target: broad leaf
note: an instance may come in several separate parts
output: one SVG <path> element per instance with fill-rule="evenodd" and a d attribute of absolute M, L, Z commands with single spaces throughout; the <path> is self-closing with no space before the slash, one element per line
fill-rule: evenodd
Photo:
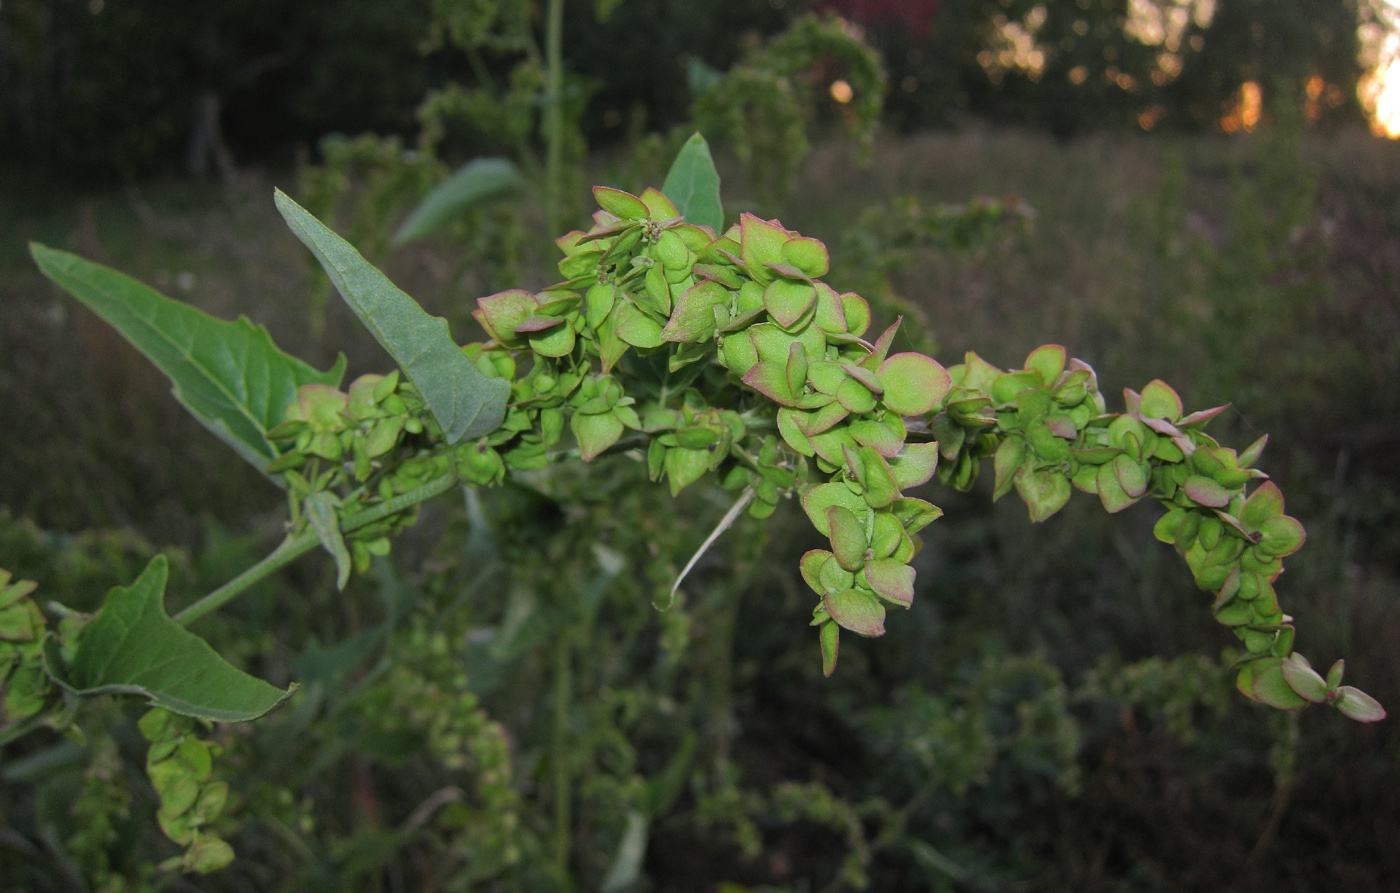
<path fill-rule="evenodd" d="M 396 247 L 429 235 L 465 213 L 473 207 L 516 188 L 522 182 L 514 163 L 502 158 L 477 158 L 462 166 L 450 178 L 433 189 L 414 210 L 394 235 L 391 244 Z"/>
<path fill-rule="evenodd" d="M 662 192 L 670 199 L 687 222 L 711 228 L 717 235 L 723 231 L 723 214 L 720 196 L 720 181 L 707 142 L 696 132 L 684 145 L 676 157 L 663 185 Z"/>
<path fill-rule="evenodd" d="M 53 639 L 45 654 L 46 669 L 57 684 L 75 694 L 131 693 L 147 697 L 155 705 L 180 714 L 221 722 L 247 721 L 266 714 L 291 694 L 243 672 L 228 663 L 203 640 L 168 618 L 163 604 L 168 568 L 165 556 L 155 556 L 131 587 L 113 587 L 103 606 L 78 637 L 74 661 L 65 670 Z"/>
<path fill-rule="evenodd" d="M 31 256 L 45 275 L 108 322 L 170 378 L 174 385 L 173 394 L 201 423 L 262 472 L 280 453 L 265 434 L 283 420 L 285 406 L 296 399 L 297 388 L 305 384 L 339 385 L 346 365 L 343 355 L 331 370 L 322 373 L 277 348 L 266 330 L 243 317 L 234 322 L 217 319 L 192 306 L 170 299 L 124 274 L 69 253 L 31 243 Z"/>
<path fill-rule="evenodd" d="M 417 387 L 443 431 L 449 445 L 486 434 L 498 427 L 503 419 L 509 383 L 501 379 L 490 379 L 481 373 L 452 340 L 445 319 L 429 316 L 417 303 L 368 262 L 350 245 L 279 190 L 274 200 L 291 229 L 314 254 L 346 302 Z"/>

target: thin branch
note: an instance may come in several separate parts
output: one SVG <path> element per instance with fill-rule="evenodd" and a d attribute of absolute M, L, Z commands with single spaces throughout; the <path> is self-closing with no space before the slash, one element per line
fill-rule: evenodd
<path fill-rule="evenodd" d="M 731 507 L 681 571 L 672 587 L 670 595 L 673 600 L 678 588 L 697 562 L 709 549 L 718 538 L 732 525 L 739 515 L 755 496 L 755 490 L 749 486 Z"/>

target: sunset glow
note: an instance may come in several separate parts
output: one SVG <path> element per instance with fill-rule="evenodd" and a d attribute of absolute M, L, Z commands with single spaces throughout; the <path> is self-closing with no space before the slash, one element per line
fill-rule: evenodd
<path fill-rule="evenodd" d="M 1362 67 L 1368 72 L 1358 84 L 1358 97 L 1371 120 L 1372 131 L 1379 136 L 1400 139 L 1400 0 L 1385 0 L 1374 7 L 1378 20 L 1365 23 L 1359 31 Z"/>
<path fill-rule="evenodd" d="M 1363 78 L 1358 88 L 1361 99 L 1371 117 L 1373 130 L 1376 134 L 1392 138 L 1400 138 L 1400 59 L 1391 59 L 1385 67 Z"/>

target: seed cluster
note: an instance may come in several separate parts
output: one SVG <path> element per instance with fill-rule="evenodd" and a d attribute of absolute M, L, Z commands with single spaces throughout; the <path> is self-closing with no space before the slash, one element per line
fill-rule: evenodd
<path fill-rule="evenodd" d="M 629 193 L 599 186 L 593 227 L 559 237 L 561 282 L 536 294 L 516 289 L 481 298 L 473 314 L 491 339 L 462 349 L 483 375 L 510 382 L 510 402 L 502 426 L 477 440 L 449 447 L 412 386 L 392 376 L 361 377 L 346 394 L 318 385 L 305 386 L 274 435 L 296 443 L 273 468 L 287 473 L 294 506 L 314 528 L 343 508 L 346 499 L 326 492 L 336 480 L 362 482 L 352 495 L 362 503 L 384 501 L 447 474 L 482 487 L 573 454 L 587 462 L 613 449 L 642 451 L 652 480 L 668 482 L 673 495 L 713 471 L 724 488 L 748 492 L 752 516 L 770 515 L 781 498 L 794 495 L 831 548 L 810 550 L 801 560 L 802 576 L 819 597 L 810 622 L 818 628 L 825 674 L 835 670 L 841 629 L 864 636 L 882 636 L 887 606 L 908 608 L 914 598 L 919 530 L 942 514 L 935 505 L 904 494 L 934 477 L 962 491 L 971 487 L 985 458 L 993 460 L 995 499 L 1015 489 L 1038 522 L 1062 508 L 1074 488 L 1097 495 L 1110 513 L 1151 497 L 1167 510 L 1154 532 L 1184 556 L 1200 588 L 1213 594 L 1213 614 L 1241 640 L 1237 687 L 1249 697 L 1288 709 L 1325 701 L 1361 718 L 1380 706 L 1340 682 L 1340 666 L 1323 681 L 1292 648 L 1295 631 L 1273 588 L 1285 557 L 1303 545 L 1304 527 L 1285 513 L 1282 494 L 1255 465 L 1267 438 L 1240 452 L 1222 446 L 1202 429 L 1224 406 L 1187 415 L 1176 392 L 1160 380 L 1126 393 L 1126 412 L 1109 414 L 1093 368 L 1054 344 L 1035 349 L 1020 369 L 1000 370 L 972 353 L 951 369 L 918 352 L 892 352 L 900 321 L 870 340 L 868 302 L 823 283 L 830 262 L 825 244 L 748 213 L 723 234 L 687 222 L 662 192 Z M 409 518 L 395 514 L 355 535 L 352 560 L 361 568 Z M 333 523 L 316 527 L 335 555 Z"/>

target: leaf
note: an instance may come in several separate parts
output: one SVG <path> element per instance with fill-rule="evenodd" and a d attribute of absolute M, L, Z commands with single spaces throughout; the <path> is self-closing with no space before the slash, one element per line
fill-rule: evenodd
<path fill-rule="evenodd" d="M 462 166 L 448 179 L 431 190 L 403 223 L 392 238 L 391 245 L 396 248 L 429 235 L 465 213 L 473 207 L 516 188 L 522 182 L 514 163 L 504 158 L 477 158 Z"/>
<path fill-rule="evenodd" d="M 841 567 L 847 571 L 854 572 L 860 570 L 864 563 L 864 554 L 868 543 L 865 530 L 859 518 L 849 509 L 840 505 L 834 505 L 827 509 L 827 518 L 833 554 Z"/>
<path fill-rule="evenodd" d="M 1271 480 L 1259 486 L 1246 500 L 1239 513 L 1239 521 L 1247 531 L 1257 531 L 1271 519 L 1283 517 L 1285 506 L 1283 494 Z"/>
<path fill-rule="evenodd" d="M 1040 375 L 1044 385 L 1052 386 L 1056 384 L 1059 377 L 1064 370 L 1067 360 L 1067 351 L 1062 345 L 1050 344 L 1042 346 L 1031 352 L 1026 359 L 1025 368 L 1037 371 Z"/>
<path fill-rule="evenodd" d="M 331 492 L 319 491 L 309 495 L 304 501 L 304 510 L 309 524 L 321 545 L 334 559 L 337 570 L 337 591 L 343 591 L 350 575 L 352 564 L 351 557 L 343 538 L 337 513 L 338 500 Z"/>
<path fill-rule="evenodd" d="M 916 576 L 914 569 L 906 564 L 889 559 L 878 559 L 865 563 L 864 570 L 867 581 L 874 592 L 887 600 L 906 608 L 911 605 L 914 594 L 914 583 Z"/>
<path fill-rule="evenodd" d="M 625 829 L 610 867 L 599 887 L 600 893 L 619 893 L 632 887 L 639 877 L 647 847 L 649 821 L 646 816 L 636 810 L 628 810 Z"/>
<path fill-rule="evenodd" d="M 1230 494 L 1226 489 L 1212 479 L 1199 475 L 1190 475 L 1183 484 L 1182 489 L 1190 499 L 1200 505 L 1213 508 L 1224 508 L 1230 502 Z"/>
<path fill-rule="evenodd" d="M 1337 698 L 1333 703 L 1343 714 L 1354 720 L 1362 722 L 1376 722 L 1386 717 L 1386 712 L 1380 703 L 1364 692 L 1351 686 L 1342 686 L 1337 689 Z"/>
<path fill-rule="evenodd" d="M 1160 419 L 1174 422 L 1181 417 L 1184 410 L 1182 402 L 1175 390 L 1161 380 L 1155 380 L 1145 386 L 1140 397 L 1139 412 L 1145 418 Z"/>
<path fill-rule="evenodd" d="M 992 501 L 997 501 L 1009 492 L 1014 484 L 1015 476 L 1025 459 L 1025 442 L 1023 438 L 1013 435 L 1007 437 L 998 447 L 994 456 L 995 480 Z"/>
<path fill-rule="evenodd" d="M 720 196 L 720 181 L 707 142 L 698 132 L 690 137 L 681 149 L 671 167 L 661 190 L 675 205 L 680 214 L 691 224 L 710 227 L 717 235 L 723 228 L 723 214 Z"/>
<path fill-rule="evenodd" d="M 638 197 L 619 189 L 602 186 L 594 186 L 593 193 L 595 200 L 602 209 L 620 220 L 639 219 L 647 218 L 650 212 L 646 204 Z"/>
<path fill-rule="evenodd" d="M 807 312 L 812 306 L 816 298 L 814 286 L 803 282 L 784 279 L 777 279 L 766 288 L 763 295 L 765 308 L 776 322 L 785 329 L 791 329 Z"/>
<path fill-rule="evenodd" d="M 296 400 L 298 387 L 305 384 L 340 385 L 346 362 L 342 355 L 328 372 L 320 372 L 277 348 L 266 330 L 243 317 L 234 322 L 217 319 L 194 307 L 166 297 L 126 275 L 74 255 L 31 242 L 30 251 L 41 272 L 105 320 L 172 380 L 174 396 L 207 428 L 262 472 L 280 454 L 266 433 L 282 421 L 286 405 Z"/>
<path fill-rule="evenodd" d="M 1112 465 L 1114 476 L 1126 495 L 1134 499 L 1141 497 L 1146 493 L 1149 482 L 1148 474 L 1141 465 L 1126 454 L 1119 454 L 1113 461 Z"/>
<path fill-rule="evenodd" d="M 878 370 L 877 377 L 885 390 L 883 401 L 888 408 L 903 416 L 918 416 L 931 411 L 946 395 L 951 385 L 949 376 L 945 369 L 931 358 L 918 353 L 909 352 L 896 354 L 883 361 Z"/>
<path fill-rule="evenodd" d="M 801 557 L 799 565 L 801 574 L 805 582 L 817 593 L 821 594 L 825 591 L 820 582 L 820 573 L 825 563 L 833 558 L 832 552 L 824 550 L 810 550 Z"/>
<path fill-rule="evenodd" d="M 897 517 L 905 530 L 912 535 L 943 515 L 942 509 L 924 500 L 911 497 L 904 497 L 894 501 L 888 509 Z"/>
<path fill-rule="evenodd" d="M 1323 677 L 1313 670 L 1302 655 L 1294 654 L 1284 660 L 1280 667 L 1284 679 L 1296 694 L 1313 703 L 1321 703 L 1327 699 L 1327 684 Z"/>
<path fill-rule="evenodd" d="M 783 256 L 785 261 L 809 277 L 825 276 L 829 269 L 829 254 L 825 244 L 815 238 L 805 237 L 798 237 L 786 243 L 783 247 Z"/>
<path fill-rule="evenodd" d="M 113 587 L 99 612 L 80 634 L 72 664 L 64 671 L 56 640 L 46 642 L 45 671 L 65 690 L 80 695 L 127 693 L 146 696 L 153 704 L 179 714 L 220 722 L 241 722 L 261 717 L 289 697 L 295 686 L 284 692 L 233 667 L 199 637 L 168 618 L 163 603 L 168 570 L 167 558 L 157 555 L 130 587 Z"/>
<path fill-rule="evenodd" d="M 579 445 L 581 458 L 587 463 L 617 442 L 623 433 L 624 427 L 622 423 L 612 411 L 599 414 L 590 414 L 574 413 L 571 417 L 570 424 Z"/>
<path fill-rule="evenodd" d="M 858 589 L 849 589 L 841 592 L 824 594 L 823 603 L 833 620 L 841 626 L 862 636 L 877 637 L 884 635 L 885 607 L 872 593 Z"/>
<path fill-rule="evenodd" d="M 820 643 L 824 676 L 829 677 L 834 673 L 839 653 L 839 627 L 835 622 L 829 621 L 820 628 Z"/>
<path fill-rule="evenodd" d="M 395 286 L 384 274 L 372 266 L 350 245 L 278 189 L 274 200 L 294 234 L 312 251 L 355 314 L 415 384 L 442 429 L 448 444 L 487 434 L 501 425 L 510 383 L 483 375 L 452 340 L 445 319 L 429 316 L 412 298 Z"/>
<path fill-rule="evenodd" d="M 1261 539 L 1257 548 L 1267 554 L 1281 558 L 1296 552 L 1306 540 L 1306 532 L 1302 524 L 1292 517 L 1284 516 L 1268 520 L 1260 527 Z"/>
<path fill-rule="evenodd" d="M 1266 665 L 1261 662 L 1255 673 L 1249 692 L 1258 701 L 1282 710 L 1296 710 L 1307 706 L 1308 701 L 1298 694 L 1287 682 L 1281 668 L 1282 661 L 1275 659 Z"/>
<path fill-rule="evenodd" d="M 789 390 L 785 364 L 772 361 L 766 361 L 755 364 L 741 377 L 744 383 L 780 405 L 791 406 L 796 405 L 797 397 Z"/>
<path fill-rule="evenodd" d="M 900 486 L 887 460 L 872 448 L 863 447 L 858 450 L 859 461 L 863 469 L 864 501 L 873 508 L 879 509 L 889 505 L 901 497 Z"/>
<path fill-rule="evenodd" d="M 1033 469 L 1017 474 L 1014 479 L 1016 489 L 1028 507 L 1031 521 L 1036 522 L 1044 521 L 1060 510 L 1068 500 L 1071 494 L 1071 487 L 1069 482 L 1063 475 L 1051 470 Z"/>
<path fill-rule="evenodd" d="M 699 342 L 713 339 L 716 327 L 714 308 L 728 305 L 729 293 L 719 282 L 706 280 L 697 283 L 684 291 L 676 302 L 669 320 L 661 332 L 660 338 L 669 342 Z"/>
<path fill-rule="evenodd" d="M 939 454 L 937 442 L 906 444 L 897 456 L 888 461 L 897 485 L 902 489 L 911 489 L 929 481 L 935 473 Z"/>
<path fill-rule="evenodd" d="M 862 497 L 851 491 L 844 483 L 834 482 L 813 487 L 802 494 L 801 503 L 813 526 L 824 536 L 830 536 L 832 531 L 826 510 L 833 506 L 842 506 L 861 516 L 870 511 Z"/>

